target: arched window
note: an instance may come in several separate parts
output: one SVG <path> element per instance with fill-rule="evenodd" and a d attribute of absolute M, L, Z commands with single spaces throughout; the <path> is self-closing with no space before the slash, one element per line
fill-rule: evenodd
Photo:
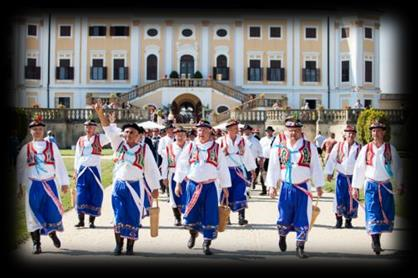
<path fill-rule="evenodd" d="M 193 56 L 189 55 L 182 55 L 180 59 L 180 74 L 185 74 L 187 78 L 189 74 L 191 78 L 194 74 L 194 60 Z"/>
<path fill-rule="evenodd" d="M 152 54 L 147 57 L 147 64 L 146 79 L 149 80 L 157 80 L 157 68 L 158 60 L 156 55 Z"/>
<path fill-rule="evenodd" d="M 224 55 L 219 55 L 216 60 L 216 66 L 219 68 L 226 68 L 227 66 L 227 57 Z"/>

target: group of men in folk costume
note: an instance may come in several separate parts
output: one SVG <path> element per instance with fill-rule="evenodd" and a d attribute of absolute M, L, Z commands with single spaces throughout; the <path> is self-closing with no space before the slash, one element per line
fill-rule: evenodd
<path fill-rule="evenodd" d="M 212 127 L 208 121 L 200 121 L 197 125 L 197 137 L 193 140 L 187 140 L 186 130 L 181 127 L 173 130 L 174 137 L 167 138 L 162 151 L 162 173 L 160 173 L 149 146 L 141 140 L 142 129 L 134 123 L 126 124 L 120 129 L 108 121 L 100 101 L 94 106 L 106 135 L 94 133 L 97 125 L 93 120 L 84 123 L 86 135 L 79 138 L 76 148 L 76 156 L 74 165 L 77 191 L 77 210 L 79 217 L 78 227 L 84 226 L 84 214 L 90 215 L 90 227 L 94 229 L 94 218 L 100 215 L 103 193 L 100 174 L 100 158 L 102 147 L 110 142 L 113 150 L 115 164 L 113 178 L 112 205 L 114 212 L 115 256 L 122 253 L 124 237 L 127 241 L 126 254 L 132 255 L 134 243 L 138 238 L 138 232 L 147 207 L 152 206 L 152 198 L 157 198 L 161 178 L 171 192 L 170 200 L 175 218 L 175 225 L 180 226 L 182 212 L 185 226 L 191 234 L 186 246 L 193 249 L 198 232 L 203 235 L 203 252 L 207 255 L 213 254 L 210 248 L 211 243 L 217 236 L 217 228 L 219 223 L 218 204 L 226 197 L 232 211 L 239 211 L 239 225 L 248 224 L 245 215 L 247 204 L 246 188 L 251 184 L 248 171 L 254 180 L 256 164 L 248 143 L 238 132 L 238 121 L 228 120 L 226 135 L 215 140 L 211 138 Z M 359 189 L 364 186 L 365 198 L 366 228 L 372 239 L 372 248 L 377 255 L 381 253 L 380 238 L 381 232 L 392 232 L 394 223 L 394 192 L 403 193 L 401 163 L 396 149 L 383 140 L 386 127 L 381 121 L 375 121 L 370 127 L 374 141 L 362 147 L 355 141 L 356 129 L 348 125 L 344 130 L 344 142 L 337 143 L 332 151 L 325 167 L 326 178 L 331 181 L 334 170 L 338 171 L 334 204 L 334 210 L 337 220 L 336 228 L 342 228 L 342 218 L 346 218 L 345 227 L 352 228 L 351 219 L 357 217 Z M 267 128 L 268 134 L 263 146 L 265 158 L 269 153 L 265 183 L 272 198 L 278 195 L 278 217 L 279 249 L 284 252 L 287 248 L 286 237 L 290 231 L 296 231 L 296 255 L 300 258 L 306 258 L 304 247 L 310 229 L 312 210 L 312 199 L 311 186 L 316 187 L 317 195 L 321 198 L 324 179 L 317 150 L 302 134 L 302 122 L 290 116 L 285 122 L 286 131 L 274 137 L 272 128 Z M 49 235 L 58 249 L 61 245 L 55 231 L 63 231 L 62 216 L 63 212 L 58 187 L 65 193 L 69 185 L 68 175 L 56 144 L 43 139 L 45 125 L 39 117 L 28 125 L 33 140 L 24 146 L 18 156 L 17 172 L 20 197 L 23 193 L 23 185 L 26 185 L 26 212 L 27 226 L 33 241 L 33 254 L 41 253 L 40 235 Z M 391 178 L 395 179 L 399 185 L 395 191 L 392 187 Z M 276 187 L 279 179 L 282 183 L 278 192 Z"/>

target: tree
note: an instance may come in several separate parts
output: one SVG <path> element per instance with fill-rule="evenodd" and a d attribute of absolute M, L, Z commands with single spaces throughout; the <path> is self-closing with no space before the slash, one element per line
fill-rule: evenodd
<path fill-rule="evenodd" d="M 362 110 L 358 118 L 356 128 L 357 126 L 357 138 L 362 144 L 366 144 L 372 141 L 372 137 L 371 132 L 369 128 L 372 123 L 376 120 L 383 122 L 386 126 L 386 131 L 384 139 L 385 143 L 390 141 L 390 125 L 389 120 L 386 114 L 382 111 L 377 111 L 373 109 L 365 109 L 367 110 Z"/>

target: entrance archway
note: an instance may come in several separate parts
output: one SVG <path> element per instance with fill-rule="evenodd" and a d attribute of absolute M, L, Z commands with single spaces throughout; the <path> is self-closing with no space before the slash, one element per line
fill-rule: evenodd
<path fill-rule="evenodd" d="M 190 123 L 191 119 L 195 122 L 199 121 L 202 117 L 202 104 L 199 98 L 191 94 L 186 93 L 176 97 L 172 103 L 171 108 L 173 114 L 176 119 L 176 123 Z"/>

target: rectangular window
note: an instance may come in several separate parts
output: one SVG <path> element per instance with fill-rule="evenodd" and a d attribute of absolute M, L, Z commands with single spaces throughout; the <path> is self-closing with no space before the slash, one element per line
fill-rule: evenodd
<path fill-rule="evenodd" d="M 316 69 L 316 61 L 305 61 L 305 65 L 306 69 Z"/>
<path fill-rule="evenodd" d="M 349 28 L 342 28 L 341 31 L 341 38 L 349 38 Z"/>
<path fill-rule="evenodd" d="M 259 60 L 250 60 L 249 63 L 250 67 L 248 69 L 248 80 L 251 81 L 262 81 L 263 77 L 263 72 L 262 74 L 263 69 L 261 67 L 261 61 Z"/>
<path fill-rule="evenodd" d="M 270 38 L 281 38 L 281 27 L 270 27 Z"/>
<path fill-rule="evenodd" d="M 371 84 L 372 80 L 372 61 L 365 61 L 365 82 L 370 82 Z"/>
<path fill-rule="evenodd" d="M 70 97 L 58 97 L 57 99 L 58 105 L 64 105 L 65 108 L 70 108 Z"/>
<path fill-rule="evenodd" d="M 27 66 L 30 67 L 36 67 L 36 59 L 32 58 L 27 58 Z"/>
<path fill-rule="evenodd" d="M 305 68 L 302 69 L 302 81 L 307 82 L 320 82 L 319 69 L 316 68 L 316 61 L 305 61 Z"/>
<path fill-rule="evenodd" d="M 70 67 L 70 59 L 60 59 L 59 62 L 59 67 Z"/>
<path fill-rule="evenodd" d="M 111 26 L 110 29 L 110 35 L 113 36 L 129 36 L 129 27 L 127 26 Z"/>
<path fill-rule="evenodd" d="M 372 100 L 370 99 L 365 99 L 364 102 L 364 107 L 367 108 L 371 108 L 372 106 Z"/>
<path fill-rule="evenodd" d="M 270 60 L 270 68 L 281 68 L 281 60 Z"/>
<path fill-rule="evenodd" d="M 341 77 L 341 81 L 344 82 L 349 82 L 349 61 L 342 61 L 341 70 L 342 68 Z"/>
<path fill-rule="evenodd" d="M 106 36 L 106 26 L 90 26 L 89 29 L 89 36 Z"/>
<path fill-rule="evenodd" d="M 249 29 L 249 34 L 251 38 L 260 38 L 261 36 L 261 27 L 257 26 L 251 26 Z"/>
<path fill-rule="evenodd" d="M 126 65 L 123 63 L 125 63 L 124 59 L 114 59 L 113 62 L 113 79 L 116 80 L 127 80 L 128 78 L 128 68 L 124 66 Z"/>
<path fill-rule="evenodd" d="M 60 26 L 60 36 L 63 37 L 71 37 L 71 26 L 67 25 Z"/>
<path fill-rule="evenodd" d="M 365 27 L 364 32 L 365 30 L 365 38 L 368 39 L 372 39 L 373 37 L 373 29 L 369 27 Z"/>
<path fill-rule="evenodd" d="M 27 27 L 27 35 L 30 36 L 35 36 L 36 38 L 37 34 L 37 26 L 32 24 L 29 24 Z"/>
<path fill-rule="evenodd" d="M 316 39 L 317 37 L 317 29 L 314 27 L 306 27 L 305 30 L 305 38 L 310 39 Z"/>
<path fill-rule="evenodd" d="M 249 62 L 250 68 L 260 68 L 261 66 L 261 61 L 259 60 L 250 60 Z"/>
<path fill-rule="evenodd" d="M 92 62 L 92 66 L 95 67 L 103 67 L 103 59 L 93 59 Z"/>

